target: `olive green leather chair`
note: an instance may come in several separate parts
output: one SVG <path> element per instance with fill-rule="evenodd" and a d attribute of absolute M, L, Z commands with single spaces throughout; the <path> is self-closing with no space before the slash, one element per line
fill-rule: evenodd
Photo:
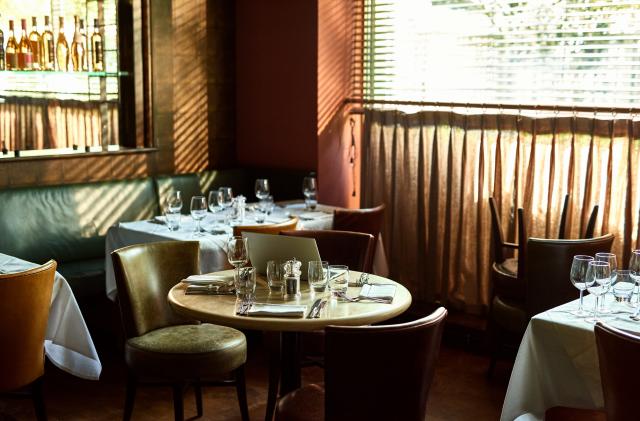
<path fill-rule="evenodd" d="M 202 415 L 201 384 L 236 385 L 243 420 L 248 420 L 248 413 L 244 375 L 244 367 L 247 351 L 244 333 L 232 328 L 187 320 L 173 312 L 167 300 L 167 294 L 176 283 L 192 274 L 199 274 L 199 242 L 174 242 L 170 241 L 129 246 L 112 252 L 112 257 L 125 336 L 125 356 L 128 372 L 124 420 L 129 420 L 132 414 L 136 387 L 139 379 L 161 379 L 171 382 L 173 389 L 175 420 L 183 420 L 183 391 L 187 384 L 194 384 L 198 417 Z M 217 382 L 202 383 L 200 379 L 215 379 L 228 376 L 233 373 L 234 379 Z"/>

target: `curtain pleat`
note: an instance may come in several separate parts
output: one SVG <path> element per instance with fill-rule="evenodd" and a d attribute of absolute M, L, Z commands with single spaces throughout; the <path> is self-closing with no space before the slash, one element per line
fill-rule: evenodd
<path fill-rule="evenodd" d="M 582 237 L 593 205 L 599 205 L 595 236 L 611 231 L 615 236 L 613 250 L 626 266 L 630 248 L 638 245 L 640 226 L 639 182 L 640 142 L 637 138 L 637 122 L 627 118 L 605 119 L 579 117 L 493 114 L 470 114 L 436 111 L 407 114 L 401 111 L 366 110 L 366 125 L 363 156 L 362 205 L 368 207 L 383 203 L 387 204 L 383 234 L 392 277 L 408 286 L 417 301 L 433 302 L 438 301 L 474 312 L 482 312 L 488 304 L 489 293 L 490 217 L 487 198 L 493 196 L 496 200 L 503 229 L 509 241 L 516 241 L 515 217 L 517 208 L 524 208 L 528 236 L 556 239 L 565 194 L 570 194 L 565 238 Z"/>

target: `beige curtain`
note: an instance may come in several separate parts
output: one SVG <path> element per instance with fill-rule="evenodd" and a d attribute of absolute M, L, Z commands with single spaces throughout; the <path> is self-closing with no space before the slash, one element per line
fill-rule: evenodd
<path fill-rule="evenodd" d="M 411 114 L 395 111 L 367 110 L 365 116 L 365 133 L 363 147 L 362 205 L 368 207 L 383 203 L 387 205 L 384 238 L 392 277 L 409 287 L 416 301 L 438 301 L 476 313 L 484 312 L 489 299 L 490 229 L 489 197 L 495 197 L 501 214 L 502 226 L 510 240 L 515 240 L 514 217 L 518 207 L 524 208 L 529 236 L 556 238 L 564 194 L 571 196 L 566 238 L 580 238 L 592 208 L 596 203 L 600 206 L 595 235 L 611 232 L 615 235 L 614 251 L 625 267 L 631 249 L 638 246 L 639 204 L 640 124 L 628 118 L 563 116 L 511 115 L 484 112 L 479 114 L 428 111 Z"/>
<path fill-rule="evenodd" d="M 67 100 L 58 100 L 27 98 L 5 98 L 4 102 L 0 102 L 0 138 L 10 150 L 27 150 L 69 148 L 75 146 L 82 150 L 87 146 L 102 146 L 102 129 L 103 123 L 107 134 L 106 144 L 118 144 L 118 103 L 87 102 Z"/>

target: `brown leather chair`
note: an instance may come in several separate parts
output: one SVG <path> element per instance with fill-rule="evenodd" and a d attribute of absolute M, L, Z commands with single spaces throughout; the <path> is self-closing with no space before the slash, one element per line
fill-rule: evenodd
<path fill-rule="evenodd" d="M 428 316 L 405 324 L 352 327 L 331 326 L 326 328 L 326 365 L 324 385 L 308 385 L 289 393 L 279 401 L 276 416 L 277 421 L 314 420 L 348 421 L 369 420 L 386 420 L 421 421 L 425 419 L 427 400 L 439 351 L 444 323 L 447 311 L 441 307 Z"/>
<path fill-rule="evenodd" d="M 382 204 L 373 208 L 357 209 L 338 209 L 334 210 L 333 230 L 359 232 L 371 234 L 374 238 L 374 244 L 371 256 L 375 256 L 378 239 L 384 223 L 384 217 L 385 205 Z"/>
<path fill-rule="evenodd" d="M 569 194 L 565 194 L 559 228 L 558 239 L 565 239 L 566 223 L 568 217 L 569 199 Z M 581 238 L 593 238 L 595 227 L 599 206 L 595 205 L 592 209 L 584 234 Z"/>
<path fill-rule="evenodd" d="M 295 230 L 299 221 L 299 217 L 293 217 L 288 220 L 280 223 L 274 224 L 251 225 L 237 226 L 233 226 L 233 236 L 241 236 L 242 232 L 250 232 L 268 234 L 278 234 L 282 231 Z"/>
<path fill-rule="evenodd" d="M 310 238 L 315 238 L 321 258 L 328 261 L 331 264 L 347 265 L 352 270 L 363 272 L 371 272 L 372 268 L 373 257 L 374 237 L 370 234 L 358 232 L 354 232 L 331 230 L 299 230 L 295 231 L 282 231 L 280 235 Z"/>
<path fill-rule="evenodd" d="M 128 368 L 127 389 L 124 416 L 125 421 L 131 418 L 138 379 L 162 379 L 172 382 L 175 420 L 183 420 L 183 392 L 186 384 L 194 383 L 198 416 L 202 416 L 201 379 L 221 378 L 233 373 L 234 378 L 221 383 L 236 386 L 243 421 L 248 419 L 244 373 L 247 348 L 244 333 L 232 328 L 187 320 L 174 313 L 167 301 L 167 293 L 176 283 L 192 274 L 199 274 L 199 242 L 187 242 L 169 241 L 135 245 L 113 251 L 112 257 L 125 336 L 125 358 Z"/>
<path fill-rule="evenodd" d="M 637 399 L 638 387 L 640 383 L 640 371 L 636 363 L 640 358 L 640 336 L 598 322 L 595 327 L 595 336 L 597 347 L 602 387 L 604 398 L 606 416 L 608 421 L 627 421 L 638 420 Z"/>
<path fill-rule="evenodd" d="M 42 378 L 44 374 L 44 344 L 52 293 L 53 284 L 57 263 L 52 260 L 43 265 L 23 272 L 7 274 L 0 274 L 0 327 L 0 392 L 9 392 L 29 386 L 31 391 L 37 420 L 47 420 L 42 387 Z"/>

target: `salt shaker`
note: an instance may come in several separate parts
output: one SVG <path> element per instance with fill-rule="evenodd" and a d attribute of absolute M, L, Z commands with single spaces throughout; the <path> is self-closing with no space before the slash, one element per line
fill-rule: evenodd
<path fill-rule="evenodd" d="M 294 258 L 285 262 L 283 266 L 284 268 L 284 276 L 285 298 L 291 299 L 300 296 L 300 287 L 301 267 L 302 263 Z"/>

